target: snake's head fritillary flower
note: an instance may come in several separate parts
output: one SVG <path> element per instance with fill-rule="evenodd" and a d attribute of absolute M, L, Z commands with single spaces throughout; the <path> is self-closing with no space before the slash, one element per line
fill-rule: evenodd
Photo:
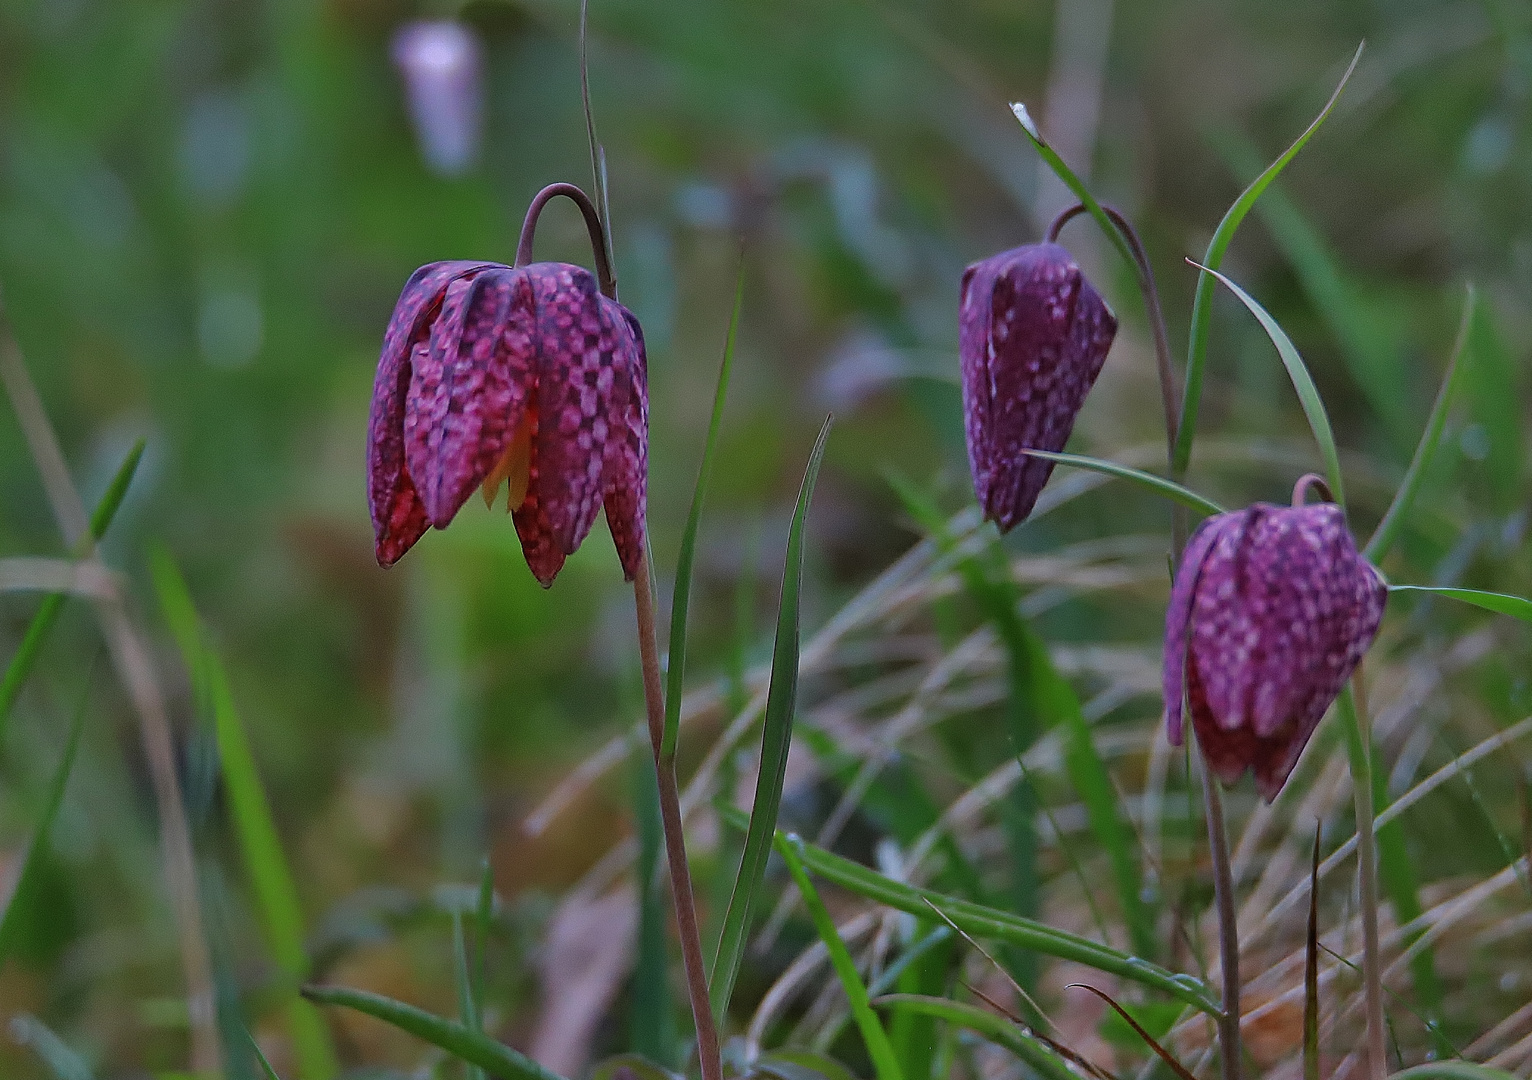
<path fill-rule="evenodd" d="M 1312 733 L 1374 639 L 1385 606 L 1386 586 L 1380 574 L 1357 550 L 1340 508 L 1333 504 L 1284 507 L 1259 502 L 1243 510 L 1207 518 L 1190 539 L 1174 582 L 1165 628 L 1163 688 L 1170 741 L 1181 744 L 1183 692 L 1202 753 L 1211 771 L 1228 785 L 1250 768 L 1262 797 L 1271 802 L 1286 781 Z"/>
<path fill-rule="evenodd" d="M 378 562 L 392 566 L 431 525 L 444 528 L 477 488 L 491 504 L 503 484 L 529 568 L 546 587 L 588 533 L 603 504 L 625 575 L 632 580 L 644 555 L 644 515 L 647 463 L 646 359 L 641 329 L 627 308 L 601 294 L 595 276 L 580 266 L 540 262 L 517 268 L 492 263 L 442 262 L 421 267 L 407 282 L 388 326 L 376 377 L 369 428 L 368 483 Z"/>
<path fill-rule="evenodd" d="M 1078 411 L 1099 374 L 1116 332 L 1117 320 L 1065 248 L 1053 242 L 1017 247 L 969 266 L 963 275 L 960 299 L 960 346 L 966 438 L 975 491 L 986 515 L 1005 533 L 1027 517 L 1053 469 L 1053 462 L 1024 453 L 1028 448 L 1059 452 L 1068 440 Z"/>

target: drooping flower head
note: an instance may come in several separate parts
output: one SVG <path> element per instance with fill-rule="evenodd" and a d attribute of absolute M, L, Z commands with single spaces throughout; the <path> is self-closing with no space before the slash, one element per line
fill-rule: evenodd
<path fill-rule="evenodd" d="M 555 262 L 518 266 L 460 261 L 429 264 L 415 272 L 405 286 L 387 330 L 376 376 L 369 428 L 368 483 L 378 562 L 386 567 L 397 561 L 430 526 L 444 528 L 477 488 L 491 504 L 503 483 L 529 568 L 545 587 L 583 540 L 603 505 L 626 577 L 632 580 L 644 555 L 644 513 L 647 471 L 647 372 L 642 332 L 632 313 L 600 291 L 597 276 L 579 266 Z"/>
<path fill-rule="evenodd" d="M 1069 438 L 1077 413 L 1100 371 L 1117 329 L 1115 317 L 1064 247 L 1051 242 L 1014 248 L 969 266 L 962 277 L 960 300 L 960 347 L 965 427 L 970 464 L 977 497 L 986 514 L 1004 533 L 1026 518 L 1053 470 L 1053 462 L 1025 454 L 1026 448 L 1060 452 Z"/>
<path fill-rule="evenodd" d="M 1164 640 L 1163 689 L 1170 741 L 1181 745 L 1183 692 L 1202 753 L 1211 771 L 1228 785 L 1250 768 L 1262 797 L 1271 802 L 1284 784 L 1311 735 L 1370 645 L 1381 621 L 1387 589 L 1379 573 L 1357 550 L 1340 508 L 1333 504 L 1282 506 L 1260 503 L 1204 520 L 1188 543 L 1172 589 Z"/>

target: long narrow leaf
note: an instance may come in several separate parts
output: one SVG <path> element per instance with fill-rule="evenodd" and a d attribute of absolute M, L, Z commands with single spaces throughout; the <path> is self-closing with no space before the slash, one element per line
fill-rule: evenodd
<path fill-rule="evenodd" d="M 1093 457 L 1025 448 L 1023 452 L 1029 455 L 1131 481 L 1154 493 L 1170 499 L 1204 515 L 1212 515 L 1226 512 L 1218 504 L 1177 483 L 1144 471 Z"/>
<path fill-rule="evenodd" d="M 93 1073 L 81 1055 L 68 1046 L 59 1036 L 30 1013 L 20 1013 L 11 1018 L 9 1025 L 10 1035 L 17 1043 L 30 1049 L 45 1065 L 56 1080 L 93 1080 Z"/>
<path fill-rule="evenodd" d="M 777 833 L 775 847 L 783 858 L 808 910 L 848 999 L 850 1008 L 875 1069 L 877 1080 L 902 1080 L 902 1073 L 895 1053 L 881 1022 L 872 1009 L 866 987 L 857 971 L 855 963 L 805 869 L 802 858 L 803 843 L 798 836 Z"/>
<path fill-rule="evenodd" d="M 1437 397 L 1409 467 L 1387 511 L 1364 548 L 1364 556 L 1373 563 L 1380 563 L 1390 550 L 1407 515 L 1423 480 L 1431 465 L 1457 391 L 1460 373 L 1466 366 L 1461 361 L 1467 346 L 1476 308 L 1476 292 L 1473 285 L 1468 284 L 1460 324 Z"/>
<path fill-rule="evenodd" d="M 342 987 L 309 985 L 302 988 L 302 995 L 314 1004 L 346 1007 L 376 1018 L 430 1043 L 502 1080 L 563 1080 L 559 1076 L 527 1057 L 485 1034 L 471 1031 L 462 1024 L 442 1018 L 411 1005 L 374 993 Z"/>
<path fill-rule="evenodd" d="M 28 627 L 17 651 L 8 665 L 3 679 L 0 683 L 0 744 L 3 744 L 10 711 L 16 698 L 62 610 L 66 597 L 62 594 L 53 594 L 44 598 Z M 135 444 L 117 471 L 90 518 L 90 536 L 94 543 L 103 538 L 123 500 L 140 464 L 146 444 L 141 438 Z M 75 555 L 84 555 L 84 550 L 76 550 Z"/>
<path fill-rule="evenodd" d="M 1190 461 L 1205 366 L 1214 282 L 1210 274 L 1219 267 L 1238 227 L 1260 196 L 1309 140 L 1329 115 L 1360 59 L 1364 46 L 1360 45 L 1336 88 L 1321 111 L 1295 142 L 1249 185 L 1225 214 L 1214 233 L 1201 264 L 1206 270 L 1199 277 L 1193 308 L 1178 435 L 1172 461 L 1172 474 L 1179 477 L 1184 475 Z"/>
<path fill-rule="evenodd" d="M 958 1025 L 1009 1051 L 1046 1080 L 1078 1080 L 1077 1076 L 1060 1057 L 1009 1020 L 974 1005 L 938 997 L 904 994 L 894 994 L 878 998 L 872 1003 L 876 1006 L 918 1013 Z"/>
<path fill-rule="evenodd" d="M 807 868 L 831 883 L 877 903 L 924 918 L 933 904 L 955 924 L 971 936 L 1009 943 L 1062 959 L 1077 961 L 1087 966 L 1160 991 L 1215 1017 L 1220 1009 L 1202 982 L 1193 976 L 1174 973 L 1138 957 L 1131 956 L 1088 939 L 1004 911 L 894 881 L 864 866 L 805 842 L 799 852 Z"/>
<path fill-rule="evenodd" d="M 1514 595 L 1464 588 L 1390 584 L 1389 593 L 1407 592 L 1439 595 L 1466 603 L 1500 614 L 1509 616 L 1525 622 L 1532 622 L 1532 601 Z"/>
<path fill-rule="evenodd" d="M 799 664 L 801 584 L 803 567 L 805 522 L 833 417 L 827 417 L 811 452 L 790 527 L 778 613 L 770 680 L 763 721 L 762 748 L 751 814 L 734 888 L 727 908 L 710 977 L 709 995 L 715 1017 L 721 1022 L 725 1016 L 743 954 L 756 893 L 762 880 L 776 827 L 795 712 Z"/>
<path fill-rule="evenodd" d="M 454 973 L 458 998 L 460 1021 L 470 1032 L 482 1033 L 478 1003 L 472 984 L 462 910 L 454 908 L 451 915 L 453 939 Z M 465 1080 L 484 1080 L 484 1073 L 479 1067 L 470 1065 L 466 1071 Z"/>
<path fill-rule="evenodd" d="M 76 710 L 62 757 L 50 784 L 44 804 L 14 887 L 0 916 L 0 967 L 12 951 L 20 923 L 18 913 L 26 912 L 36 888 L 40 855 L 47 847 L 52 826 L 63 800 L 78 748 L 87 710 L 89 679 L 87 675 L 86 689 Z"/>
<path fill-rule="evenodd" d="M 1214 276 L 1234 293 L 1256 317 L 1275 347 L 1290 378 L 1325 463 L 1327 482 L 1336 500 L 1343 505 L 1345 501 L 1338 455 L 1333 433 L 1323 402 L 1301 356 L 1289 337 L 1272 316 L 1251 296 L 1224 274 L 1206 267 L 1199 267 Z"/>
<path fill-rule="evenodd" d="M 150 550 L 151 574 L 164 612 L 195 685 L 205 691 L 212 714 L 227 803 L 274 959 L 295 988 L 309 972 L 301 905 L 243 723 L 239 717 L 220 656 L 205 644 L 205 633 L 185 581 L 167 549 L 157 545 Z M 288 1007 L 288 1022 L 302 1075 L 320 1080 L 337 1074 L 340 1068 L 330 1036 L 317 1012 L 295 997 Z"/>
<path fill-rule="evenodd" d="M 1138 264 L 1125 239 L 1084 183 L 1062 159 L 1042 135 L 1024 104 L 1019 102 L 1011 104 L 1012 112 L 1046 164 L 1084 206 L 1130 266 L 1137 270 Z"/>
<path fill-rule="evenodd" d="M 1451 1060 L 1431 1062 L 1404 1069 L 1391 1075 L 1390 1080 L 1517 1080 L 1514 1073 L 1467 1061 Z"/>
<path fill-rule="evenodd" d="M 682 535 L 672 599 L 665 701 L 665 719 L 661 755 L 669 756 L 675 753 L 684 680 L 687 643 L 687 624 L 696 544 L 706 489 L 716 448 L 731 370 L 744 287 L 744 269 L 742 261 L 737 277 L 735 295 L 715 391 L 713 406 L 688 518 Z"/>

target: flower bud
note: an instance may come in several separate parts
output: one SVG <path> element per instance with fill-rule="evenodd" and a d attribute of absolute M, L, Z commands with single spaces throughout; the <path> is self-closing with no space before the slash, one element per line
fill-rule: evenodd
<path fill-rule="evenodd" d="M 1169 739 L 1181 743 L 1183 694 L 1208 768 L 1228 785 L 1250 768 L 1262 797 L 1270 802 L 1281 789 L 1312 733 L 1374 639 L 1388 593 L 1380 574 L 1357 550 L 1340 508 L 1333 504 L 1286 507 L 1257 503 L 1243 510 L 1206 518 L 1188 543 L 1173 586 L 1165 629 L 1163 687 Z"/>
<path fill-rule="evenodd" d="M 1026 448 L 1060 452 L 1069 438 L 1077 413 L 1100 371 L 1117 329 L 1115 317 L 1063 246 L 1047 243 L 1017 247 L 969 266 L 963 275 L 960 302 L 960 346 L 965 426 L 970 464 L 977 497 L 986 515 L 1005 533 L 1027 517 L 1054 467 L 1052 462 L 1023 453 Z"/>

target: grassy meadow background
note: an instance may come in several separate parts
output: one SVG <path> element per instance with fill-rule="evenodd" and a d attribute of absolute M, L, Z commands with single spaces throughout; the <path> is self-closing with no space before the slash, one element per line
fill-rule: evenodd
<path fill-rule="evenodd" d="M 1065 158 L 1140 227 L 1156 267 L 1179 360 L 1200 256 L 1226 206 L 1319 110 L 1361 39 L 1368 48 L 1334 114 L 1241 229 L 1223 269 L 1263 301 L 1303 350 L 1338 428 L 1358 530 L 1373 527 L 1410 459 L 1453 341 L 1465 281 L 1479 288 L 1463 391 L 1418 510 L 1384 569 L 1392 579 L 1532 593 L 1527 430 L 1532 381 L 1532 8 L 1517 0 L 1222 1 L 1201 0 L 591 0 L 589 89 L 607 156 L 618 280 L 649 342 L 652 545 L 664 597 L 691 493 L 742 252 L 745 287 L 737 359 L 697 557 L 682 779 L 762 681 L 797 481 L 824 413 L 837 415 L 810 521 L 803 629 L 809 642 L 840 613 L 851 627 L 807 661 L 783 821 L 811 835 L 828 820 L 863 760 L 894 754 L 840 834 L 837 850 L 873 862 L 1008 761 L 996 650 L 950 565 L 918 548 L 876 604 L 860 592 L 926 535 L 890 481 L 906 483 L 946 515 L 971 506 L 957 380 L 957 281 L 966 263 L 1039 236 L 1067 195 L 1041 166 L 1006 104 L 1025 100 Z M 283 1076 L 297 1076 L 270 945 L 223 797 L 210 716 L 150 576 L 154 557 L 178 565 L 219 658 L 271 803 L 318 976 L 454 1012 L 451 917 L 490 853 L 498 902 L 485 985 L 491 1029 L 572 1069 L 634 1046 L 665 1057 L 687 1019 L 633 989 L 627 957 L 638 900 L 601 890 L 600 861 L 632 835 L 643 776 L 614 758 L 531 835 L 525 823 L 563 779 L 642 716 L 632 605 L 602 524 L 547 592 L 526 571 L 511 524 L 476 501 L 387 573 L 374 564 L 364 487 L 365 424 L 380 338 L 400 286 L 417 264 L 450 257 L 509 261 L 526 202 L 546 182 L 589 183 L 573 0 L 475 0 L 460 9 L 486 44 L 485 134 L 480 164 L 452 180 L 423 166 L 388 52 L 401 23 L 457 5 L 367 0 L 3 0 L 0 4 L 0 301 L 89 506 L 139 437 L 148 450 L 102 552 L 123 574 L 170 706 L 214 965 Z M 138 726 L 86 603 L 73 600 L 17 702 L 0 748 L 0 870 L 18 866 L 76 709 L 86 709 L 81 753 L 12 954 L 0 971 L 0 1017 L 36 1016 L 102 1077 L 155 1075 L 187 1066 L 185 985 Z M 1162 962 L 1196 972 L 1209 885 L 1180 755 L 1154 754 L 1169 513 L 1144 493 L 1058 470 L 1055 508 L 1006 539 L 1027 616 L 1079 692 L 1126 812 L 1139 825 Z M 1389 797 L 1532 710 L 1532 632 L 1478 611 L 1395 599 L 1369 668 Z M 1192 485 L 1229 505 L 1284 498 L 1297 474 L 1319 464 L 1295 397 L 1259 325 L 1226 293 L 1218 298 Z M 1433 1007 L 1404 970 L 1389 982 L 1462 1050 L 1510 1016 L 1481 1061 L 1532 1032 L 1532 893 L 1522 872 L 1435 941 Z M 1524 852 L 1529 747 L 1502 749 L 1404 814 L 1399 835 L 1427 906 L 1506 872 Z M 1132 278 L 1084 218 L 1063 235 L 1124 324 L 1072 446 L 1153 469 L 1164 456 L 1152 347 Z M 1099 925 L 1080 894 L 1105 861 L 1057 754 L 1031 762 L 1046 807 L 1041 908 L 1053 923 L 1129 944 L 1108 886 Z M 1270 863 L 1303 877 L 1316 809 L 1327 810 L 1326 850 L 1351 834 L 1349 795 L 1324 788 L 1333 741 L 1300 766 L 1303 787 L 1248 844 L 1246 895 Z M 20 427 L 0 411 L 0 556 L 65 553 Z M 328 1018 L 341 1061 L 373 1075 L 428 1075 L 437 1063 L 417 1042 L 365 1019 Z M 813 933 L 800 913 L 746 962 L 733 1032 Z M 717 927 L 735 834 L 704 812 L 694 840 L 705 920 Z M 577 214 L 556 203 L 538 232 L 539 256 L 590 263 Z M 1076 1042 L 1127 1070 L 1144 1055 L 1075 1001 Z M 768 1042 L 810 1038 L 838 1004 L 811 991 L 765 1028 Z M 1004 878 L 1005 842 L 982 807 L 955 827 L 976 864 Z M 0 656 L 11 657 L 38 603 L 35 593 L 0 594 Z M 37 1054 L 0 1034 L 0 1076 L 51 1076 Z M 1252 981 L 1300 939 L 1302 911 L 1246 964 Z M 1396 1019 L 1406 1061 L 1432 1044 L 1402 1007 Z M 560 921 L 560 898 L 581 881 L 595 913 Z M 1334 922 L 1351 917 L 1348 869 L 1325 896 Z M 721 755 L 722 785 L 753 766 L 749 752 Z M 1229 798 L 1237 822 L 1258 812 L 1248 783 Z M 1142 797 L 1158 769 L 1165 796 L 1151 818 Z M 829 1044 L 866 1075 L 851 1033 Z M 1279 1010 L 1268 1066 L 1286 1068 Z M 1347 1050 L 1343 1024 L 1325 1037 L 1337 1062 Z M 1506 1068 L 1532 1069 L 1532 1044 Z"/>

